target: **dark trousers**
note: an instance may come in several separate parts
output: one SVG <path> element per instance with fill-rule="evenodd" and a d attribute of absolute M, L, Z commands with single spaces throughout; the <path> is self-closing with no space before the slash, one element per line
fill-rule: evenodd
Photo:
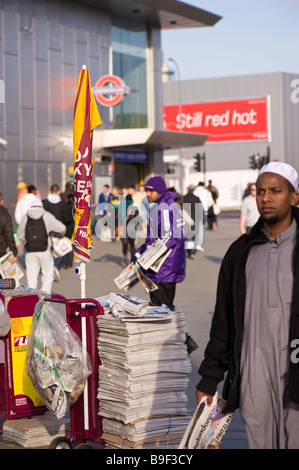
<path fill-rule="evenodd" d="M 135 251 L 135 239 L 133 238 L 121 238 L 122 246 L 122 251 L 124 256 L 125 256 L 129 253 L 128 252 L 130 246 L 130 252 L 131 256 L 133 256 Z"/>
<path fill-rule="evenodd" d="M 174 310 L 175 308 L 173 304 L 174 299 L 176 290 L 176 284 L 175 282 L 173 283 L 157 283 L 158 289 L 152 292 L 150 292 L 150 299 L 152 304 L 158 306 L 162 306 L 160 305 L 165 304 L 170 310 Z"/>

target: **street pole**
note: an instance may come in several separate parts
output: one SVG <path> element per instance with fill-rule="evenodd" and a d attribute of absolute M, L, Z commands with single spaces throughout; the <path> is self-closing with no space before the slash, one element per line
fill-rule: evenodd
<path fill-rule="evenodd" d="M 172 58 L 167 59 L 171 62 L 173 62 L 176 68 L 177 72 L 178 84 L 177 82 L 178 88 L 178 92 L 179 110 L 179 114 L 180 116 L 182 112 L 182 108 L 181 87 L 181 78 L 180 69 L 178 64 L 177 61 Z M 184 173 L 183 160 L 182 147 L 180 146 L 179 150 L 179 154 L 180 174 L 180 192 L 183 196 L 184 192 L 183 182 L 184 178 Z M 182 132 L 182 130 L 180 127 L 180 132 Z"/>

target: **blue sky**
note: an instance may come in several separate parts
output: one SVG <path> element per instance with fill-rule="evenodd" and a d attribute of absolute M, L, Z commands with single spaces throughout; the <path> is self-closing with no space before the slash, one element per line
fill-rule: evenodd
<path fill-rule="evenodd" d="M 285 72 L 299 74 L 299 0 L 185 0 L 185 2 L 222 16 L 221 20 L 212 27 L 166 31 L 162 32 L 163 63 L 174 69 L 174 65 L 167 59 L 171 57 L 177 62 L 182 80 L 274 72 Z"/>

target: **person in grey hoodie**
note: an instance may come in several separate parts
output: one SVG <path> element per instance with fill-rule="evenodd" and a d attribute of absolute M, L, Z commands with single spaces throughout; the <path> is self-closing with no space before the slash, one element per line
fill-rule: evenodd
<path fill-rule="evenodd" d="M 54 262 L 51 250 L 51 242 L 49 236 L 50 232 L 55 232 L 63 236 L 66 231 L 65 225 L 54 217 L 51 213 L 45 210 L 40 199 L 37 196 L 32 202 L 27 212 L 21 219 L 17 232 L 19 239 L 25 243 L 26 251 L 25 259 L 26 267 L 27 285 L 32 288 L 37 289 L 39 272 L 41 271 L 41 290 L 49 294 L 51 294 L 53 280 L 54 278 Z M 47 238 L 44 248 L 39 251 L 33 251 L 29 246 L 31 241 L 26 239 L 26 227 L 28 220 L 28 216 L 32 219 L 37 220 L 42 217 L 44 222 Z"/>

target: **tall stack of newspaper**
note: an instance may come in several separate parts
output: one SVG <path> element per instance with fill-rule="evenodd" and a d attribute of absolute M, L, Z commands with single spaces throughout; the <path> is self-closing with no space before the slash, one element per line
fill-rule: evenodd
<path fill-rule="evenodd" d="M 98 339 L 98 347 L 101 363 L 99 370 L 99 414 L 103 419 L 103 437 L 109 449 L 127 448 L 145 449 L 174 448 L 178 447 L 190 421 L 190 417 L 187 411 L 187 396 L 188 374 L 192 369 L 185 345 L 186 335 L 184 312 L 171 312 L 165 307 L 150 307 L 147 314 L 137 317 L 129 316 L 124 312 L 118 317 L 110 313 L 98 317 L 99 334 Z"/>

